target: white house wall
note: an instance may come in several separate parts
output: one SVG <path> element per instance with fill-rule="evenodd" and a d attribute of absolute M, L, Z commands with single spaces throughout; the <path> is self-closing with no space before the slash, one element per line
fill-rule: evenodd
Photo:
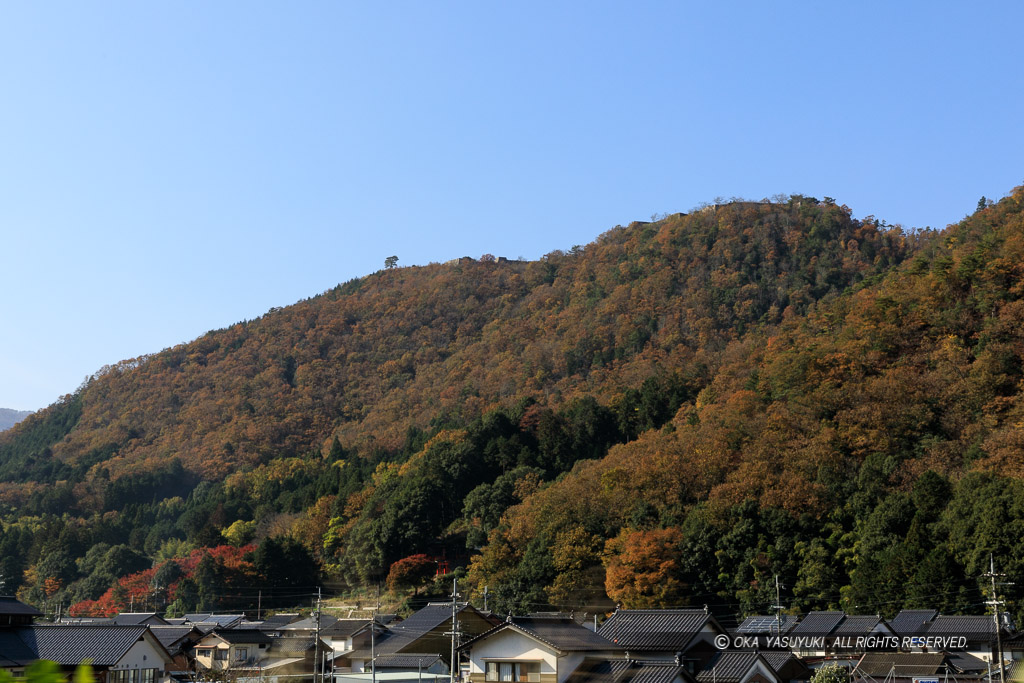
<path fill-rule="evenodd" d="M 474 645 L 471 651 L 470 673 L 482 676 L 486 674 L 486 661 L 540 661 L 540 674 L 554 676 L 559 672 L 558 658 L 555 652 L 537 641 L 511 629 L 506 629 Z"/>
<path fill-rule="evenodd" d="M 149 669 L 153 668 L 164 671 L 169 662 L 158 649 L 146 641 L 139 641 L 134 644 L 115 666 L 111 667 L 112 670 L 133 669 Z"/>

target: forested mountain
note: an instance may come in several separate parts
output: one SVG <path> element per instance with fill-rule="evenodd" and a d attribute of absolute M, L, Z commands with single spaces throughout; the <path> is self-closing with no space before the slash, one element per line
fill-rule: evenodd
<path fill-rule="evenodd" d="M 977 576 L 989 550 L 1012 572 L 1024 569 L 1020 473 L 1024 231 L 1021 190 L 940 233 L 908 233 L 871 218 L 855 220 L 846 206 L 799 196 L 776 202 L 736 202 L 610 230 L 593 243 L 526 263 L 489 258 L 381 271 L 163 352 L 104 368 L 78 391 L 0 436 L 0 495 L 7 508 L 0 540 L 0 572 L 30 600 L 102 600 L 78 608 L 109 611 L 133 591 L 158 583 L 163 593 L 146 598 L 191 609 L 227 596 L 244 603 L 247 586 L 299 585 L 279 569 L 306 554 L 328 577 L 354 585 L 378 581 L 415 552 L 471 561 L 469 579 L 479 590 L 486 584 L 500 611 L 620 603 L 631 606 L 707 603 L 733 613 L 765 609 L 771 577 L 781 575 L 794 609 L 839 606 L 884 612 L 917 605 L 969 611 L 982 609 Z M 116 583 L 116 577 L 146 568 L 150 573 Z"/>
<path fill-rule="evenodd" d="M 20 411 L 4 408 L 0 408 L 0 431 L 3 431 L 13 426 L 32 413 L 30 411 Z"/>

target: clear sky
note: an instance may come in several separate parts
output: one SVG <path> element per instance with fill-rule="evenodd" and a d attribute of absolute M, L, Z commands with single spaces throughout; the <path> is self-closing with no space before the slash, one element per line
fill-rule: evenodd
<path fill-rule="evenodd" d="M 101 366 L 175 345 L 381 268 L 389 254 L 407 266 L 484 253 L 529 258 L 588 242 L 612 226 L 733 196 L 756 199 L 785 192 L 834 197 L 861 217 L 870 214 L 910 227 L 943 227 L 973 211 L 981 195 L 998 198 L 1024 181 L 1024 3 L 858 2 L 325 2 L 79 2 L 4 2 L 0 25 L 0 408 L 37 409 L 72 391 Z"/>

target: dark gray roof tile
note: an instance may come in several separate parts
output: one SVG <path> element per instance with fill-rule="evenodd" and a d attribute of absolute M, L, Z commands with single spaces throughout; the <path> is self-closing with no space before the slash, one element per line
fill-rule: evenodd
<path fill-rule="evenodd" d="M 668 610 L 618 610 L 599 627 L 598 634 L 629 651 L 643 652 L 662 651 L 678 651 L 684 649 L 703 627 L 713 620 L 704 609 L 670 609 Z"/>
<path fill-rule="evenodd" d="M 775 635 L 780 633 L 785 634 L 796 625 L 797 619 L 790 615 L 781 615 L 781 621 L 778 621 L 776 615 L 770 616 L 751 616 L 746 618 L 739 626 L 736 631 L 738 634 L 747 635 Z"/>
<path fill-rule="evenodd" d="M 758 659 L 758 653 L 750 651 L 722 651 L 717 654 L 697 676 L 698 681 L 714 681 L 720 683 L 738 683 L 751 668 Z"/>
<path fill-rule="evenodd" d="M 835 636 L 864 635 L 870 633 L 878 626 L 881 621 L 880 617 L 876 615 L 847 615 L 838 626 L 834 629 L 830 635 Z"/>
<path fill-rule="evenodd" d="M 241 629 L 219 628 L 212 631 L 210 635 L 214 635 L 221 638 L 225 641 L 232 644 L 268 644 L 274 641 L 266 632 L 259 629 Z"/>
<path fill-rule="evenodd" d="M 569 618 L 521 617 L 513 617 L 510 623 L 563 652 L 574 652 L 618 650 L 620 647 L 611 642 L 607 638 L 584 627 Z"/>
<path fill-rule="evenodd" d="M 399 669 L 411 671 L 415 671 L 421 668 L 426 669 L 434 665 L 443 660 L 440 654 L 393 654 L 378 656 L 375 660 L 375 667 L 378 669 Z"/>
<path fill-rule="evenodd" d="M 883 678 L 894 672 L 897 677 L 902 678 L 917 676 L 929 676 L 937 674 L 945 670 L 945 664 L 946 656 L 941 653 L 906 653 L 870 652 L 863 655 L 855 668 L 855 672 L 867 676 Z"/>
<path fill-rule="evenodd" d="M 671 683 L 680 677 L 685 681 L 692 680 L 684 667 L 673 662 L 657 661 L 592 659 L 588 658 L 571 674 L 565 683 Z"/>
<path fill-rule="evenodd" d="M 924 633 L 928 630 L 930 623 L 939 613 L 935 610 L 901 610 L 893 619 L 888 622 L 891 629 L 898 635 L 919 635 Z"/>
<path fill-rule="evenodd" d="M 927 633 L 932 636 L 963 636 L 974 639 L 995 636 L 995 625 L 992 615 L 942 615 L 935 618 L 929 627 Z"/>
<path fill-rule="evenodd" d="M 31 606 L 22 602 L 15 597 L 11 596 L 0 596 L 0 616 L 30 616 L 34 617 L 43 616 L 43 613 Z"/>
<path fill-rule="evenodd" d="M 24 627 L 20 628 L 0 628 L 0 669 L 12 667 L 26 666 L 38 658 L 35 653 L 19 636 Z"/>
<path fill-rule="evenodd" d="M 194 639 L 198 639 L 201 632 L 191 626 L 154 625 L 150 626 L 150 630 L 161 643 L 166 648 L 170 651 L 175 648 L 179 641 L 186 638 L 190 634 L 194 634 Z"/>
<path fill-rule="evenodd" d="M 321 636 L 340 637 L 349 637 L 369 627 L 370 619 L 338 619 L 329 627 L 321 631 Z"/>
<path fill-rule="evenodd" d="M 807 614 L 801 621 L 789 634 L 793 636 L 828 636 L 840 623 L 845 617 L 844 613 L 840 611 L 815 611 Z"/>
<path fill-rule="evenodd" d="M 121 659 L 133 645 L 146 634 L 147 626 L 94 625 L 36 625 L 19 629 L 21 638 L 30 649 L 41 659 L 48 659 L 65 666 L 78 665 L 83 659 L 91 659 L 94 665 L 100 667 L 111 666 Z"/>

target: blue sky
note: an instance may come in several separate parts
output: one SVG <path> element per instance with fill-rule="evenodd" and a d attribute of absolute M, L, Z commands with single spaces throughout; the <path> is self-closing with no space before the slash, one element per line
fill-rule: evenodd
<path fill-rule="evenodd" d="M 997 198 L 1024 181 L 1023 3 L 602 2 L 430 3 L 110 2 L 6 3 L 0 13 L 0 321 L 0 408 L 37 409 L 70 392 L 101 366 L 168 347 L 378 269 L 392 253 L 406 266 L 484 253 L 530 258 L 590 241 L 612 226 L 733 196 L 757 199 L 785 192 L 834 197 L 861 217 L 870 214 L 910 227 L 942 227 L 972 211 L 981 195 Z"/>

